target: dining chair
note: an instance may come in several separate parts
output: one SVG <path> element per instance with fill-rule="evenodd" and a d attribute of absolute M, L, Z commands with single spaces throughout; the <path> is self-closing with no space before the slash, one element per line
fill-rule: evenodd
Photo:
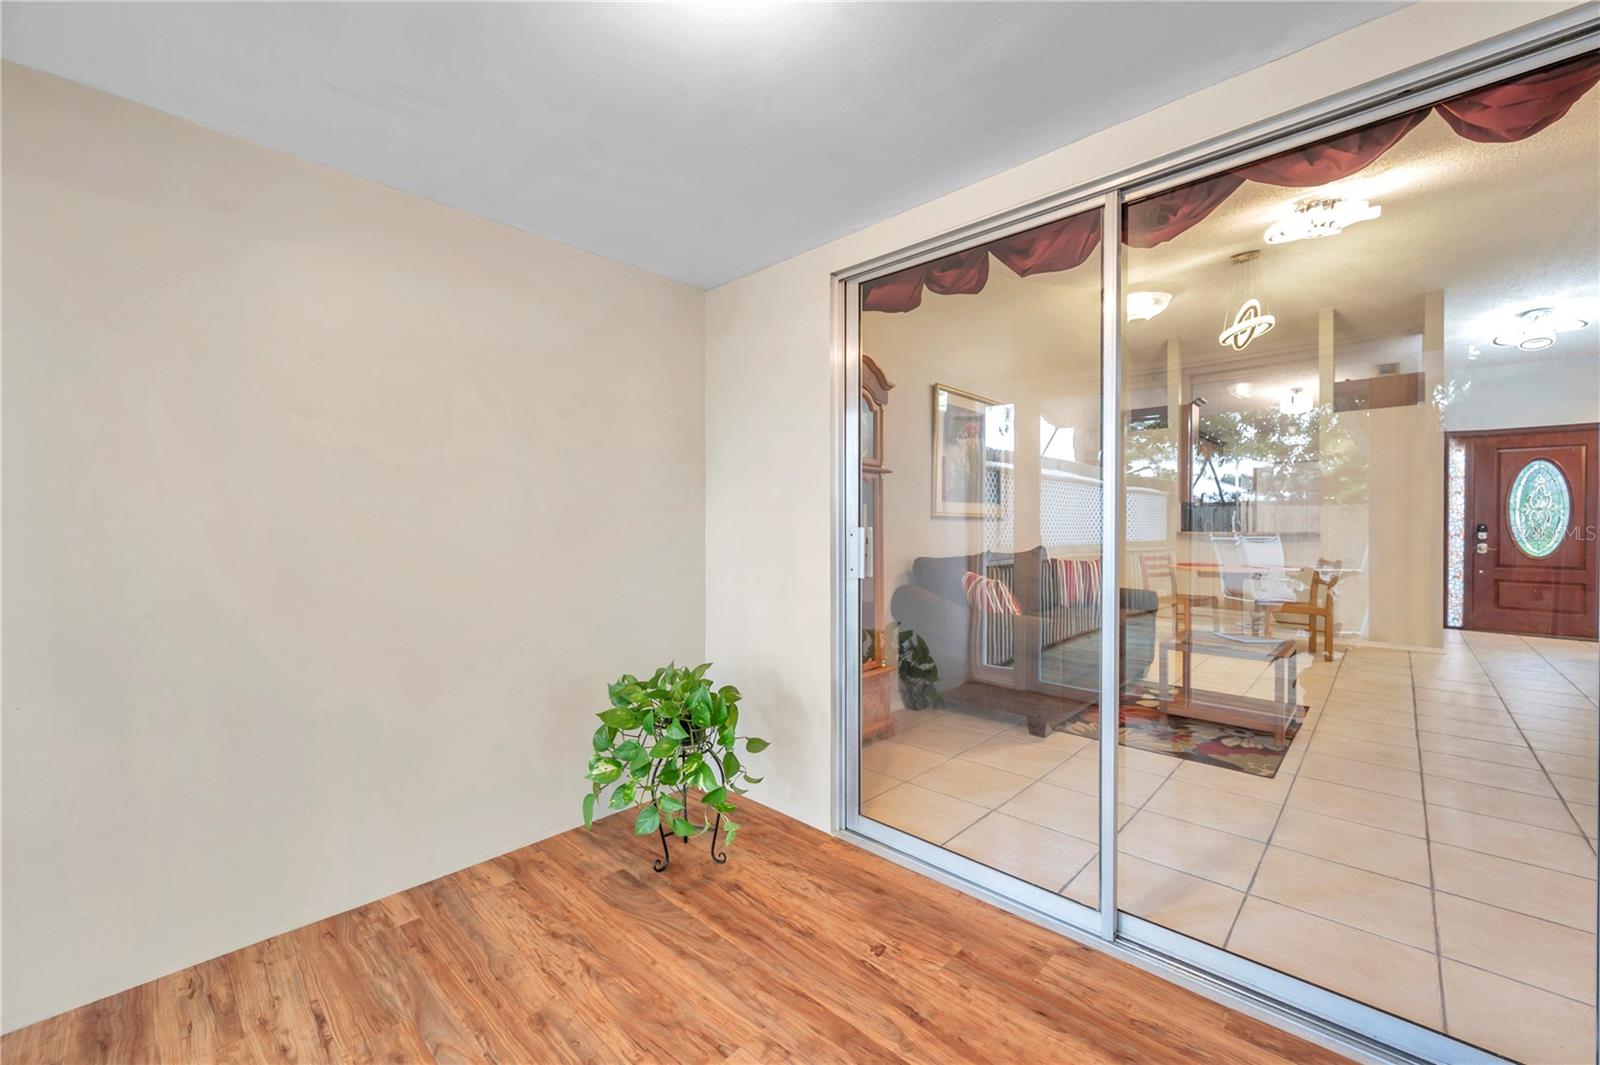
<path fill-rule="evenodd" d="M 1193 627 L 1193 612 L 1196 607 L 1206 607 L 1212 611 L 1214 624 L 1216 608 L 1216 597 L 1209 594 L 1184 592 L 1180 590 L 1178 573 L 1173 552 L 1145 552 L 1138 555 L 1143 587 L 1158 593 L 1158 608 L 1169 608 L 1173 621 L 1174 637 L 1180 640 L 1186 639 L 1191 635 Z M 1164 595 L 1158 585 L 1166 583 L 1167 589 Z"/>
<path fill-rule="evenodd" d="M 1286 603 L 1296 601 L 1306 585 L 1289 575 L 1281 539 L 1277 534 L 1241 536 L 1246 559 L 1252 570 L 1253 590 L 1258 601 L 1271 603 L 1278 602 Z"/>
<path fill-rule="evenodd" d="M 1262 628 L 1264 635 L 1271 635 L 1271 609 L 1280 604 L 1263 601 L 1257 594 L 1256 569 L 1252 565 L 1244 538 L 1238 535 L 1212 535 L 1211 544 L 1216 563 L 1219 595 L 1218 604 L 1221 612 L 1238 614 L 1241 628 L 1253 636 Z"/>
<path fill-rule="evenodd" d="M 1274 612 L 1275 619 L 1294 625 L 1306 627 L 1308 634 L 1308 650 L 1313 655 L 1317 654 L 1319 623 L 1322 634 L 1322 647 L 1325 660 L 1333 661 L 1334 612 L 1336 591 L 1342 572 L 1342 561 L 1320 558 L 1312 569 L 1308 598 L 1283 605 Z"/>

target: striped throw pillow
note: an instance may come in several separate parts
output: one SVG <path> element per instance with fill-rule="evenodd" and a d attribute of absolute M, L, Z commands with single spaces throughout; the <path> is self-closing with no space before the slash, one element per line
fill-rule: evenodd
<path fill-rule="evenodd" d="M 1100 599 L 1101 562 L 1100 558 L 1082 559 L 1050 558 L 1048 571 L 1052 585 L 1050 599 L 1052 603 L 1070 607 L 1089 606 L 1098 606 Z"/>
<path fill-rule="evenodd" d="M 971 608 L 984 613 L 1020 615 L 1021 609 L 1012 591 L 1000 580 L 968 571 L 962 578 L 963 588 L 966 600 Z"/>

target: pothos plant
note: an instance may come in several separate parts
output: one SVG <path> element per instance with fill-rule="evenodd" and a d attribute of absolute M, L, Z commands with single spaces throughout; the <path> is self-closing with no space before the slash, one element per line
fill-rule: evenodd
<path fill-rule="evenodd" d="M 669 663 L 644 680 L 627 673 L 607 687 L 611 706 L 597 714 L 601 723 L 592 737 L 593 754 L 587 766 L 591 792 L 582 798 L 585 827 L 592 825 L 596 804 L 609 788 L 608 808 L 619 811 L 637 807 L 633 831 L 640 836 L 656 833 L 662 838 L 663 856 L 654 862 L 660 872 L 671 858 L 665 844 L 669 833 L 685 840 L 712 830 L 711 850 L 715 861 L 726 860 L 717 854 L 717 829 L 726 828 L 725 845 L 731 845 L 740 826 L 727 816 L 737 808 L 731 798 L 747 791 L 740 784 L 758 784 L 761 778 L 751 776 L 735 749 L 742 742 L 746 754 L 757 754 L 769 746 L 765 739 L 738 736 L 740 691 L 730 684 L 716 689 L 706 677 L 710 663 L 688 668 Z M 700 791 L 698 814 L 686 807 L 690 789 Z"/>

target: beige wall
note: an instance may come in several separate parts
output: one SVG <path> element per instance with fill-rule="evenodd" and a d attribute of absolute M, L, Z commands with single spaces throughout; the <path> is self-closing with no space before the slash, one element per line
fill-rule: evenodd
<path fill-rule="evenodd" d="M 835 680 L 831 659 L 835 447 L 834 418 L 842 378 L 831 274 L 1006 209 L 1116 172 L 1467 46 L 1563 10 L 1568 4 L 1436 4 L 1410 7 L 1161 108 L 711 292 L 707 301 L 707 500 L 708 504 L 707 643 L 709 656 L 740 675 L 750 698 L 752 726 L 783 746 L 784 771 L 769 775 L 767 798 L 794 815 L 824 827 L 831 823 Z"/>
<path fill-rule="evenodd" d="M 576 824 L 596 694 L 615 673 L 703 655 L 703 292 L 296 160 L 22 68 L 4 68 L 4 1026 L 6 1030 L 498 854 Z"/>

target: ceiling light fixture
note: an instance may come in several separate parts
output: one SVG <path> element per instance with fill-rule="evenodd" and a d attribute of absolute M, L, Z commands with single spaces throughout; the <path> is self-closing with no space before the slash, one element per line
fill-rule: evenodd
<path fill-rule="evenodd" d="M 1267 244 L 1279 244 L 1305 239 L 1313 239 L 1337 235 L 1349 226 L 1380 217 L 1382 206 L 1370 204 L 1366 199 L 1349 199 L 1338 197 L 1312 197 L 1294 203 L 1291 215 L 1276 222 L 1265 231 L 1264 239 Z"/>
<path fill-rule="evenodd" d="M 1172 299 L 1172 293 L 1153 291 L 1135 291 L 1127 295 L 1127 316 L 1129 320 L 1151 320 L 1166 310 Z"/>
<path fill-rule="evenodd" d="M 1280 409 L 1283 413 L 1292 415 L 1308 413 L 1312 405 L 1310 396 L 1302 387 L 1296 386 L 1290 388 L 1288 393 L 1280 404 Z"/>
<path fill-rule="evenodd" d="M 1273 329 L 1276 323 L 1275 316 L 1265 313 L 1259 299 L 1248 295 L 1218 337 L 1219 344 L 1241 352 L 1253 341 Z M 1230 261 L 1236 266 L 1245 267 L 1241 295 L 1249 292 L 1250 265 L 1261 256 L 1259 251 L 1253 250 L 1233 255 Z"/>
<path fill-rule="evenodd" d="M 1263 313 L 1260 301 L 1250 297 L 1238 309 L 1231 324 L 1218 335 L 1218 343 L 1241 352 L 1254 340 L 1270 331 L 1276 324 L 1275 316 Z"/>
<path fill-rule="evenodd" d="M 1230 390 L 1233 395 L 1238 398 L 1250 398 L 1253 394 L 1253 384 L 1250 382 L 1240 382 L 1231 386 Z"/>
<path fill-rule="evenodd" d="M 1574 318 L 1559 318 L 1553 308 L 1544 307 L 1527 310 L 1519 314 L 1511 331 L 1493 338 L 1493 343 L 1498 346 L 1514 347 L 1524 351 L 1541 351 L 1553 346 L 1556 342 L 1558 333 L 1580 329 L 1588 325 L 1587 321 Z"/>

